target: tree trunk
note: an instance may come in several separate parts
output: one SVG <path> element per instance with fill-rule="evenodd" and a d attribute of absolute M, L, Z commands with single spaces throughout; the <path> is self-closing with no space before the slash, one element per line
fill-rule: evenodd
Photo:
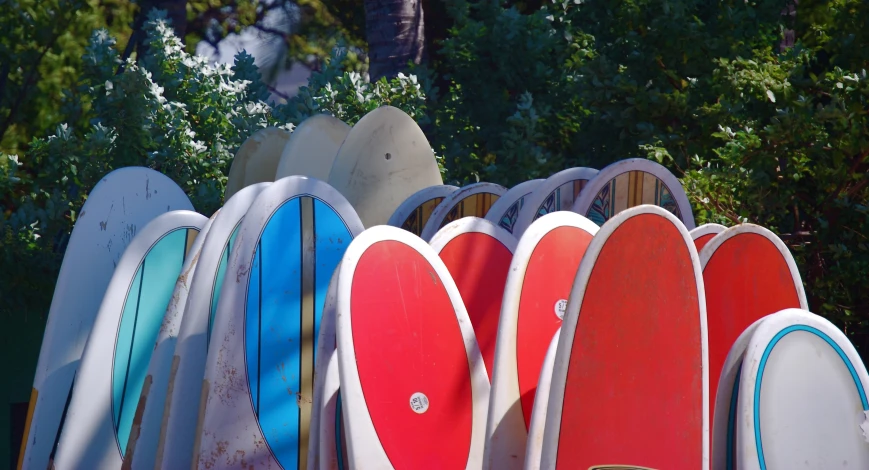
<path fill-rule="evenodd" d="M 144 24 L 147 20 L 147 16 L 152 9 L 161 9 L 167 11 L 167 17 L 171 22 L 175 34 L 183 43 L 186 31 L 187 23 L 186 10 L 187 0 L 141 0 L 140 6 L 133 23 L 133 32 L 122 56 L 122 62 L 119 67 L 117 73 L 122 73 L 124 66 L 124 62 L 130 56 L 133 51 L 137 51 L 136 60 L 138 63 L 146 53 L 148 47 L 144 42 L 146 38 L 143 30 Z"/>
<path fill-rule="evenodd" d="M 419 64 L 426 59 L 426 51 L 422 0 L 365 0 L 366 28 L 366 38 L 369 49 L 369 71 L 370 81 L 373 82 L 383 77 L 391 78 L 407 68 L 408 62 Z"/>

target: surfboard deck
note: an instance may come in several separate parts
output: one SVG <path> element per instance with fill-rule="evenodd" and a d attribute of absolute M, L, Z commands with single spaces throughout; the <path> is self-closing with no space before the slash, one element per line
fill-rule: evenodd
<path fill-rule="evenodd" d="M 711 444 L 711 459 L 710 468 L 714 470 L 736 470 L 736 442 L 737 428 L 736 423 L 738 408 L 738 392 L 744 355 L 753 334 L 756 329 L 766 317 L 762 317 L 753 323 L 742 332 L 732 346 L 723 365 L 718 383 L 717 390 L 710 389 L 710 397 L 714 397 L 712 412 L 714 418 L 711 422 L 710 432 Z"/>
<path fill-rule="evenodd" d="M 569 293 L 580 262 L 598 227 L 590 221 L 572 212 L 562 211 L 548 214 L 538 219 L 527 229 L 517 245 L 505 284 L 498 329 L 492 379 L 492 390 L 486 430 L 484 469 L 520 469 L 525 459 L 527 433 L 543 361 L 554 334 L 560 328 Z"/>
<path fill-rule="evenodd" d="M 408 232 L 390 226 L 379 226 L 367 230 L 354 240 L 342 259 L 339 276 L 337 340 L 342 409 L 348 446 L 349 468 L 422 468 L 467 469 L 479 468 L 481 464 L 485 418 L 489 387 L 481 355 L 459 293 L 444 264 L 424 241 Z M 437 436 L 437 439 L 420 439 L 419 436 Z"/>
<path fill-rule="evenodd" d="M 700 253 L 707 243 L 716 235 L 727 229 L 725 226 L 718 224 L 710 224 L 712 223 L 699 226 L 689 232 L 693 240 L 698 253 Z"/>
<path fill-rule="evenodd" d="M 349 203 L 333 188 L 319 180 L 298 176 L 291 176 L 275 182 L 259 194 L 242 222 L 223 285 L 206 362 L 204 390 L 205 406 L 194 454 L 199 468 L 239 468 L 276 466 L 307 469 L 309 431 L 312 409 L 316 340 L 329 281 L 351 239 L 364 229 Z M 224 455 L 244 455 L 243 459 L 225 459 Z"/>
<path fill-rule="evenodd" d="M 718 382 L 725 359 L 733 344 L 743 330 L 760 318 L 786 308 L 807 308 L 806 298 L 795 262 L 788 249 L 780 239 L 767 229 L 751 224 L 743 224 L 723 231 L 708 242 L 700 253 L 707 304 L 709 344 L 710 392 L 718 390 Z"/>
<path fill-rule="evenodd" d="M 390 106 L 382 106 L 363 116 L 352 128 L 337 154 L 327 181 L 349 201 L 366 227 L 385 224 L 401 203 L 414 193 L 424 188 L 444 184 L 430 145 L 422 131 L 413 119 L 401 110 Z"/>
<path fill-rule="evenodd" d="M 544 432 L 552 377 L 560 333 L 560 328 L 553 336 L 542 365 L 529 427 L 529 433 L 526 446 L 524 470 L 539 470 L 542 458 Z"/>
<path fill-rule="evenodd" d="M 179 329 L 184 314 L 190 288 L 206 236 L 219 210 L 207 220 L 195 238 L 185 258 L 165 312 L 147 368 L 145 380 L 151 386 L 143 389 L 138 399 L 128 441 L 124 454 L 122 469 L 139 468 L 154 468 L 167 398 L 174 353 Z"/>
<path fill-rule="evenodd" d="M 739 390 L 737 449 L 738 469 L 743 470 L 789 468 L 829 469 L 834 468 L 869 468 L 869 446 L 865 434 L 869 426 L 869 405 L 866 392 L 869 377 L 856 351 L 843 333 L 826 319 L 800 309 L 786 309 L 765 318 L 752 335 L 742 366 Z"/>
<path fill-rule="evenodd" d="M 656 205 L 669 211 L 682 221 L 688 230 L 695 229 L 695 224 L 692 209 L 682 186 L 678 179 L 663 166 L 650 160 L 639 158 L 634 158 L 618 161 L 607 166 L 584 188 L 571 209 L 600 225 L 618 213 L 629 208 L 644 204 Z"/>
<path fill-rule="evenodd" d="M 474 217 L 483 218 L 493 204 L 500 196 L 506 192 L 506 188 L 497 184 L 481 182 L 472 184 L 464 187 L 447 195 L 434 210 L 423 228 L 420 236 L 423 240 L 430 241 L 436 232 L 451 222 L 466 217 Z"/>
<path fill-rule="evenodd" d="M 41 346 L 19 456 L 18 469 L 46 469 L 58 440 L 62 417 L 72 391 L 74 379 L 86 342 L 117 263 L 136 233 L 157 216 L 171 210 L 193 210 L 192 204 L 179 186 L 163 174 L 144 167 L 127 167 L 110 172 L 93 188 L 81 210 L 71 233 L 54 291 Z"/>
<path fill-rule="evenodd" d="M 58 468 L 119 468 L 129 439 L 140 395 L 152 385 L 146 378 L 148 364 L 176 282 L 194 239 L 208 219 L 192 211 L 172 211 L 155 218 L 139 232 L 122 255 L 105 295 L 83 354 L 58 447 L 54 465 Z"/>
<path fill-rule="evenodd" d="M 563 170 L 551 176 L 538 185 L 531 194 L 527 196 L 517 217 L 513 233 L 518 239 L 524 232 L 535 220 L 551 212 L 570 210 L 583 189 L 598 173 L 598 170 L 584 167 L 576 167 Z"/>
<path fill-rule="evenodd" d="M 541 469 L 585 469 L 617 464 L 658 469 L 683 468 L 709 468 L 708 410 L 708 376 L 705 303 L 699 259 L 691 239 L 682 222 L 666 210 L 656 206 L 644 205 L 623 211 L 603 225 L 590 244 L 580 264 L 567 306 L 553 372 L 544 435 Z"/>
<path fill-rule="evenodd" d="M 444 199 L 444 198 L 460 188 L 450 185 L 440 185 L 421 189 L 402 202 L 389 219 L 386 225 L 402 228 L 418 236 L 420 236 L 425 225 L 431 216 L 433 211 Z"/>
<path fill-rule="evenodd" d="M 164 413 L 165 429 L 160 435 L 157 453 L 157 460 L 163 468 L 189 468 L 192 460 L 196 426 L 199 419 L 200 403 L 211 321 L 218 305 L 221 289 L 232 247 L 235 241 L 241 221 L 254 200 L 270 183 L 256 183 L 240 190 L 228 200 L 215 217 L 204 240 L 197 266 L 192 279 L 184 314 L 180 325 L 173 357 L 173 371 L 170 377 L 168 399 Z"/>
<path fill-rule="evenodd" d="M 490 221 L 503 228 L 512 234 L 520 211 L 524 206 L 525 198 L 531 194 L 544 180 L 542 179 L 533 179 L 515 185 L 506 192 L 494 203 L 486 214 L 485 219 Z"/>
<path fill-rule="evenodd" d="M 275 180 L 288 176 L 297 175 L 306 176 L 323 180 L 327 180 L 338 151 L 350 131 L 351 127 L 339 119 L 327 114 L 317 114 L 306 119 L 296 126 L 286 143 L 282 151 L 275 175 Z"/>
<path fill-rule="evenodd" d="M 444 263 L 456 284 L 469 316 L 486 368 L 490 381 L 492 372 L 502 300 L 509 269 L 517 243 L 516 239 L 505 230 L 487 220 L 475 217 L 466 217 L 451 222 L 438 231 L 431 240 L 430 245 Z"/>
<path fill-rule="evenodd" d="M 257 183 L 274 181 L 278 166 L 285 146 L 291 134 L 283 129 L 268 127 L 255 132 L 245 140 L 237 152 L 231 165 L 223 199 L 227 201 L 242 188 Z"/>

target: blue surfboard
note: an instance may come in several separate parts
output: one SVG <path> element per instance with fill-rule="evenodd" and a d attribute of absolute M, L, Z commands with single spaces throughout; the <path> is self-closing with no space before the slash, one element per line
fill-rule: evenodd
<path fill-rule="evenodd" d="M 221 300 L 214 318 L 210 348 L 219 348 L 220 354 L 209 354 L 206 370 L 207 395 L 203 422 L 196 456 L 200 468 L 210 467 L 217 453 L 227 452 L 243 454 L 245 465 L 279 465 L 285 469 L 307 469 L 309 431 L 312 408 L 316 343 L 329 282 L 349 243 L 363 228 L 353 209 L 337 191 L 319 180 L 294 176 L 277 181 L 260 194 L 242 223 L 224 275 L 237 282 L 224 282 Z"/>

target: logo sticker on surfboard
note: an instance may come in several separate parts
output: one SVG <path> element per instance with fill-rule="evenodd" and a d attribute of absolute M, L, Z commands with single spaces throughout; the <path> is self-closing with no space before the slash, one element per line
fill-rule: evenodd
<path fill-rule="evenodd" d="M 428 410 L 429 406 L 429 402 L 428 397 L 424 394 L 420 392 L 417 392 L 411 395 L 410 402 L 411 409 L 415 412 L 419 414 L 423 414 Z"/>
<path fill-rule="evenodd" d="M 561 320 L 563 320 L 567 305 L 567 300 L 561 299 L 555 303 L 554 310 L 555 315 Z"/>

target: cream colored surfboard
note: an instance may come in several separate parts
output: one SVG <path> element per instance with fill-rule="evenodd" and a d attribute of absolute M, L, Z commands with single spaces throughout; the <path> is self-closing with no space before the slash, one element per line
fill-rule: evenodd
<path fill-rule="evenodd" d="M 284 149 L 291 134 L 283 129 L 269 127 L 257 131 L 246 140 L 239 149 L 234 158 L 230 170 L 224 197 L 224 202 L 241 189 L 252 184 L 263 182 L 273 182 Z"/>
<path fill-rule="evenodd" d="M 416 192 L 424 188 L 444 184 L 430 145 L 422 131 L 413 119 L 401 110 L 390 106 L 383 106 L 367 114 L 353 127 L 339 150 L 327 181 L 349 201 L 366 227 L 385 224 L 401 203 Z"/>
<path fill-rule="evenodd" d="M 296 127 L 290 136 L 282 152 L 275 176 L 275 180 L 288 176 L 297 175 L 312 177 L 323 180 L 327 180 L 338 151 L 350 131 L 351 127 L 339 119 L 327 114 L 317 114 L 306 119 Z"/>
<path fill-rule="evenodd" d="M 539 470 L 541 465 L 543 440 L 553 368 L 555 363 L 558 342 L 560 337 L 561 330 L 560 327 L 553 336 L 542 365 L 532 412 L 526 449 L 524 470 Z"/>
<path fill-rule="evenodd" d="M 566 169 L 554 174 L 536 186 L 530 194 L 524 197 L 524 202 L 516 217 L 512 232 L 515 237 L 520 238 L 527 228 L 536 220 L 549 213 L 559 211 L 569 211 L 585 186 L 598 174 L 598 170 L 584 167 L 575 167 Z"/>

